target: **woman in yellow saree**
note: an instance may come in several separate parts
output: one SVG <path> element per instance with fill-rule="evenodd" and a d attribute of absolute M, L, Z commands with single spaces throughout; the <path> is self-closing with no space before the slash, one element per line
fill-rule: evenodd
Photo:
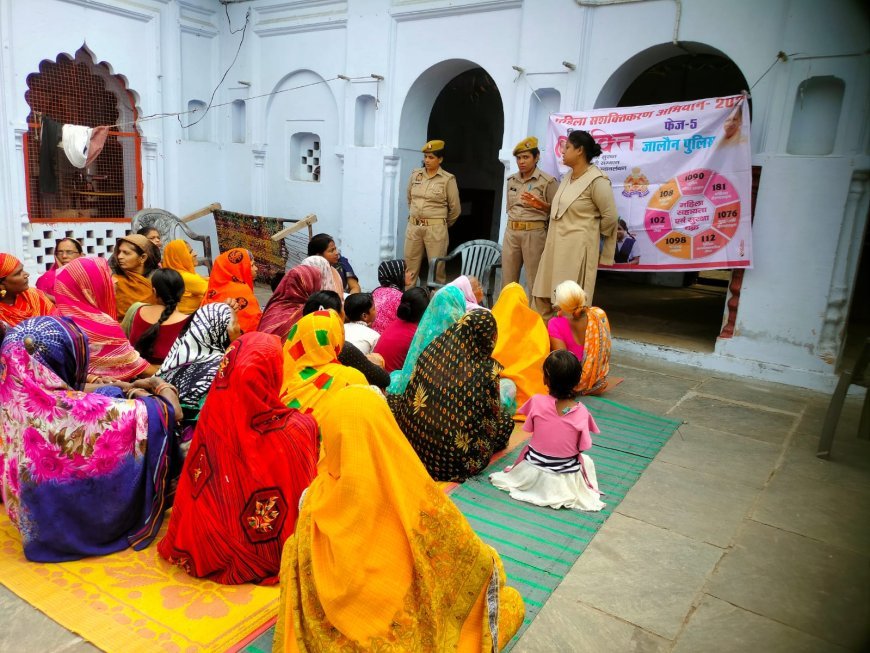
<path fill-rule="evenodd" d="M 344 332 L 342 319 L 332 309 L 311 313 L 303 317 L 290 328 L 284 348 L 284 373 L 280 400 L 290 408 L 295 408 L 306 414 L 312 414 L 320 424 L 321 401 L 327 396 L 346 386 L 355 384 L 368 385 L 365 376 L 356 369 L 341 364 L 337 358 L 344 345 Z"/>
<path fill-rule="evenodd" d="M 511 380 L 516 384 L 517 392 L 516 402 L 519 407 L 535 394 L 548 394 L 548 390 L 543 380 L 543 363 L 550 352 L 550 343 L 547 329 L 540 315 L 529 307 L 529 300 L 522 286 L 517 283 L 511 283 L 504 287 L 492 310 L 498 327 L 498 335 L 492 357 L 504 367 L 500 376 Z"/>
<path fill-rule="evenodd" d="M 185 287 L 185 291 L 181 301 L 178 306 L 179 311 L 186 314 L 192 314 L 200 307 L 203 298 L 208 288 L 208 281 L 194 271 L 197 263 L 197 257 L 190 245 L 185 240 L 176 239 L 166 245 L 163 252 L 163 267 L 175 270 L 181 274 Z"/>
<path fill-rule="evenodd" d="M 410 652 L 473 651 L 477 653 L 499 650 L 518 632 L 525 612 L 519 592 L 507 586 L 499 555 L 475 534 L 464 517 L 431 478 L 398 427 L 383 397 L 369 387 L 349 387 L 338 392 L 324 407 L 321 423 L 324 453 L 315 480 L 304 495 L 295 534 L 284 544 L 281 572 L 281 601 L 273 651 L 355 651 Z"/>

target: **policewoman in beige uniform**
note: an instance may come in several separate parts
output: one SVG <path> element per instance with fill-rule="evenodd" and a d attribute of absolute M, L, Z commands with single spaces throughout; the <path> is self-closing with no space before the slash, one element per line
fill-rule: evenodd
<path fill-rule="evenodd" d="M 406 270 L 410 275 L 410 285 L 416 284 L 423 254 L 429 259 L 446 255 L 449 241 L 448 228 L 455 223 L 461 212 L 458 188 L 454 175 L 440 168 L 443 159 L 444 141 L 433 140 L 426 143 L 422 150 L 424 157 L 424 167 L 414 169 L 411 174 L 407 190 L 409 217 L 406 232 L 404 251 Z M 446 280 L 443 262 L 436 271 L 436 282 L 444 284 Z"/>
<path fill-rule="evenodd" d="M 519 280 L 521 268 L 525 265 L 527 284 L 532 287 L 546 240 L 550 208 L 558 186 L 555 178 L 536 167 L 540 156 L 537 137 L 528 137 L 516 145 L 513 151 L 519 170 L 507 179 L 506 202 L 508 221 L 502 244 L 502 269 L 503 287 Z"/>

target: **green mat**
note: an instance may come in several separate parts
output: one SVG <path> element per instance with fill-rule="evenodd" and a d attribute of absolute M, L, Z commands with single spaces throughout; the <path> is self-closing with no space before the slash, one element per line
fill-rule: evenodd
<path fill-rule="evenodd" d="M 522 628 L 506 647 L 506 651 L 512 648 L 603 524 L 681 422 L 627 407 L 605 398 L 587 397 L 582 401 L 592 414 L 602 433 L 594 437 L 594 446 L 588 453 L 594 459 L 600 489 L 605 493 L 606 508 L 598 513 L 543 508 L 512 500 L 507 493 L 494 488 L 487 476 L 513 462 L 516 451 L 492 463 L 486 470 L 453 489 L 449 495 L 482 539 L 494 547 L 502 558 L 510 585 L 519 590 L 525 602 L 526 614 Z M 243 650 L 250 653 L 266 653 L 271 651 L 274 627 L 264 633 Z"/>
<path fill-rule="evenodd" d="M 454 489 L 450 495 L 480 537 L 498 551 L 504 564 L 509 584 L 519 590 L 525 602 L 526 612 L 523 626 L 505 650 L 511 649 L 600 528 L 681 422 L 632 409 L 604 398 L 588 397 L 582 400 L 594 417 L 602 434 L 593 437 L 594 445 L 588 453 L 594 460 L 599 485 L 607 505 L 601 512 L 590 513 L 573 510 L 555 510 L 515 501 L 507 493 L 492 486 L 488 478 L 489 473 L 502 470 L 505 465 L 513 463 L 517 451 L 494 462 L 483 472 Z"/>

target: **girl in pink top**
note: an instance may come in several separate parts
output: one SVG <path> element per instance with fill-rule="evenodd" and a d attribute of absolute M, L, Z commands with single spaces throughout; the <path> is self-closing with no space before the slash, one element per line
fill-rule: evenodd
<path fill-rule="evenodd" d="M 543 363 L 544 380 L 550 391 L 549 395 L 536 394 L 517 411 L 527 416 L 523 429 L 532 433 L 531 439 L 520 453 L 514 465 L 489 476 L 495 487 L 509 492 L 512 498 L 537 505 L 558 508 L 564 507 L 588 511 L 600 511 L 605 505 L 601 500 L 593 460 L 583 452 L 592 447 L 591 434 L 599 431 L 591 415 L 583 405 L 573 399 L 575 386 L 579 383 L 582 367 L 577 357 L 568 350 L 558 350 L 551 353 Z"/>

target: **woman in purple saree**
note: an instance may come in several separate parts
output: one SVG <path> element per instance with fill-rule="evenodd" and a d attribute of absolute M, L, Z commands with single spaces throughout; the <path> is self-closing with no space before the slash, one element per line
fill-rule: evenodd
<path fill-rule="evenodd" d="M 35 562 L 57 562 L 116 552 L 131 546 L 138 550 L 147 546 L 155 537 L 162 521 L 175 418 L 173 406 L 159 395 L 125 400 L 83 390 L 88 366 L 87 336 L 72 322 L 61 318 L 43 317 L 28 319 L 8 331 L 0 348 L 0 490 L 8 515 L 20 532 L 25 556 Z"/>

